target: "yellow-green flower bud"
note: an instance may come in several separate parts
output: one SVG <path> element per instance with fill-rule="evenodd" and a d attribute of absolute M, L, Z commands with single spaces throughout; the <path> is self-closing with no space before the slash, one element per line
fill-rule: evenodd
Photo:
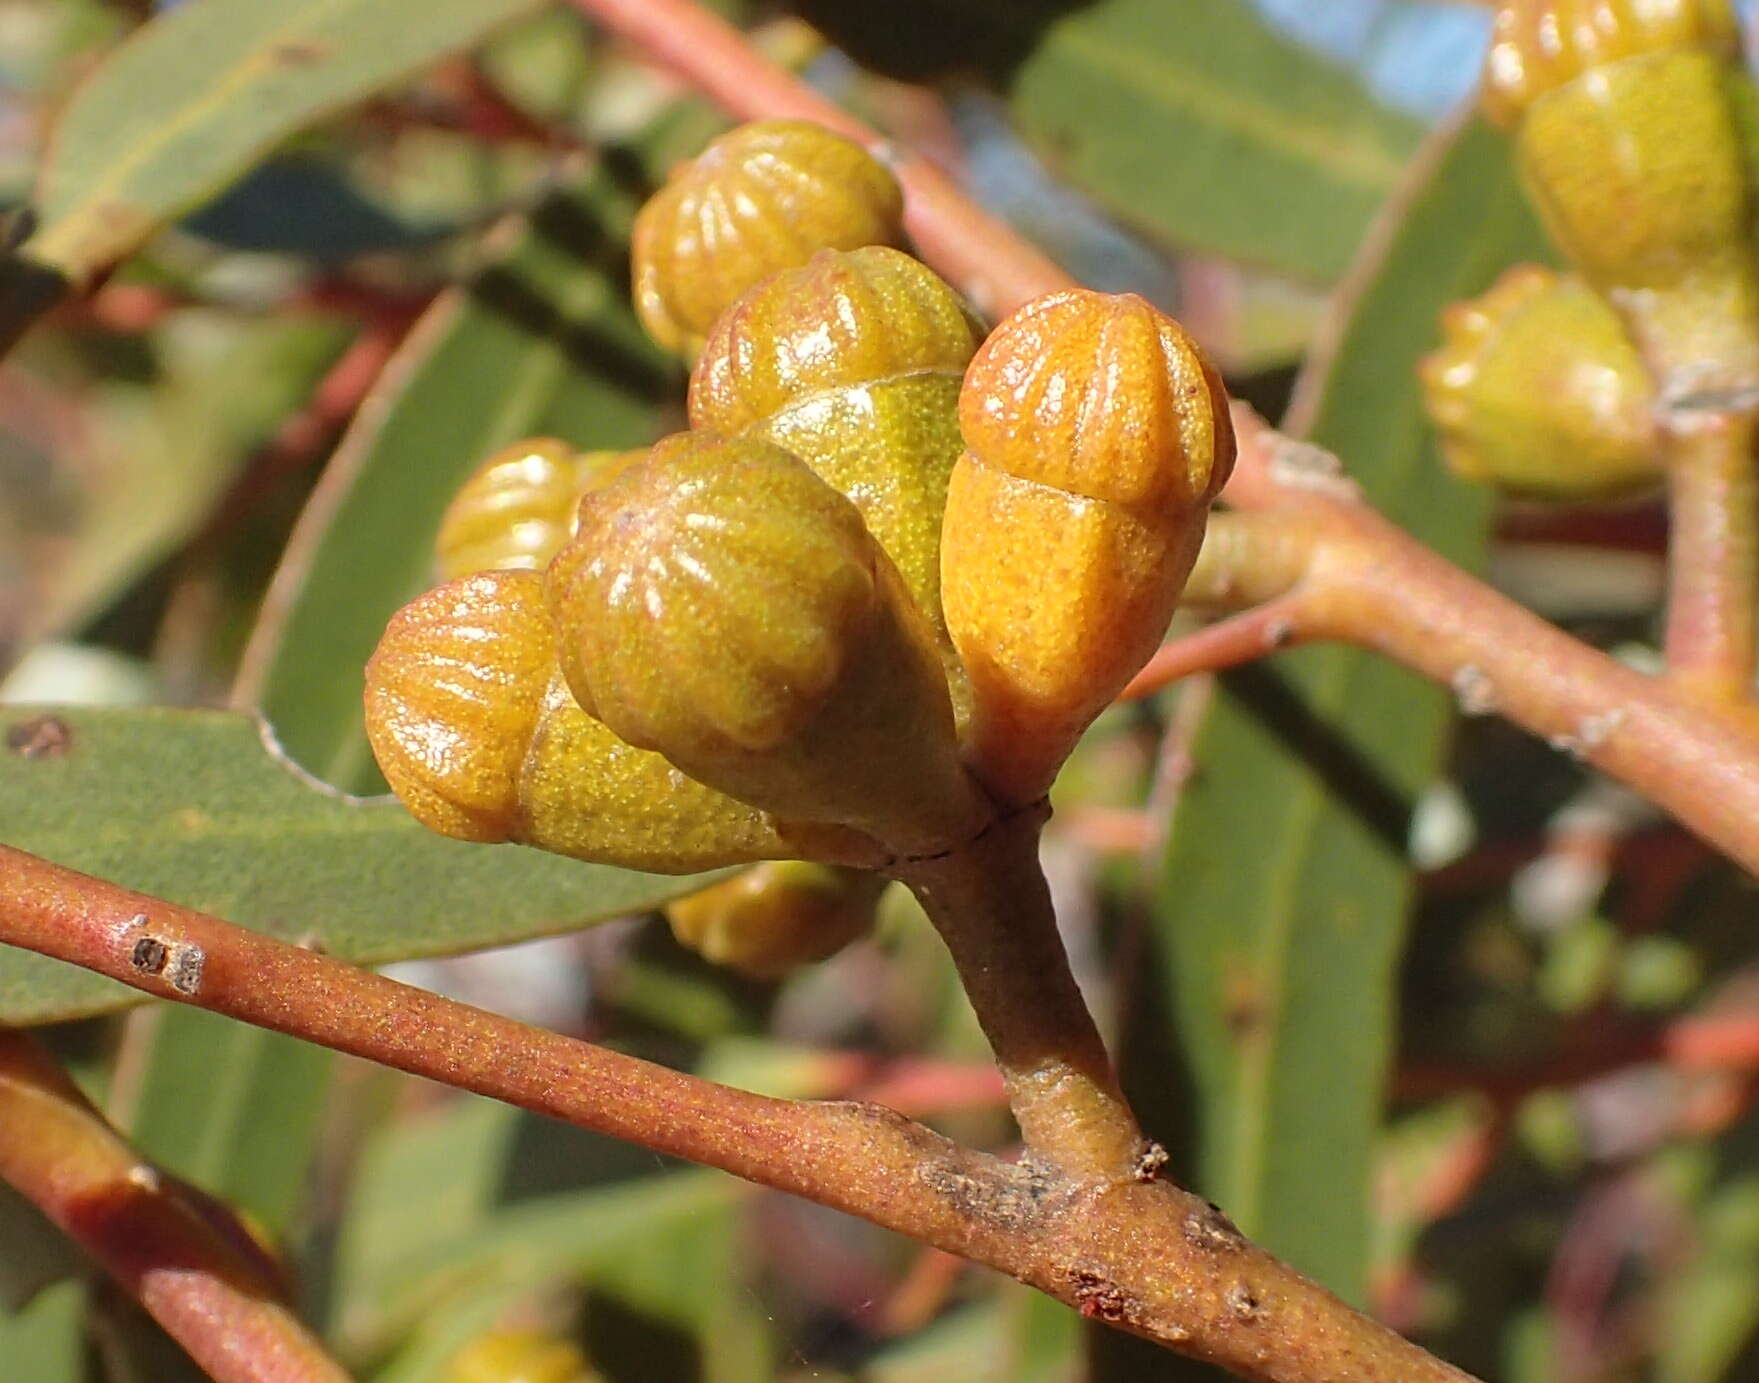
<path fill-rule="evenodd" d="M 1497 13 L 1497 35 L 1487 67 L 1486 102 L 1491 112 L 1516 125 L 1520 167 L 1550 235 L 1583 275 L 1625 315 L 1635 341 L 1670 403 L 1759 386 L 1759 297 L 1750 248 L 1751 201 L 1748 168 L 1727 92 L 1737 31 L 1727 0 L 1504 0 Z"/>
<path fill-rule="evenodd" d="M 574 515 L 583 492 L 606 482 L 643 452 L 600 451 L 581 453 L 557 438 L 538 437 L 512 444 L 489 457 L 464 483 L 443 515 L 436 539 L 436 566 L 443 582 L 476 572 L 499 569 L 541 570 L 572 534 Z"/>
<path fill-rule="evenodd" d="M 1729 0 L 1518 0 L 1498 5 L 1494 19 L 1494 34 L 1485 67 L 1483 101 L 1487 114 L 1503 126 L 1513 126 L 1540 96 L 1571 83 L 1591 70 L 1629 58 L 1679 49 L 1703 49 L 1733 59 L 1740 51 L 1739 27 Z"/>
<path fill-rule="evenodd" d="M 1653 385 L 1618 316 L 1581 280 L 1529 264 L 1511 269 L 1480 298 L 1451 305 L 1443 315 L 1443 344 L 1420 365 L 1427 407 L 1440 432 L 1449 464 L 1462 477 L 1524 495 L 1561 500 L 1606 498 L 1657 484 L 1662 477 Z"/>
<path fill-rule="evenodd" d="M 760 864 L 734 878 L 668 905 L 667 918 L 678 941 L 711 961 L 757 979 L 776 979 L 799 966 L 823 960 L 871 930 L 886 880 L 870 872 L 796 861 Z"/>
<path fill-rule="evenodd" d="M 980 777 L 1004 800 L 1023 804 L 1043 794 L 1080 734 L 1158 647 L 1201 542 L 1207 510 L 1232 468 L 1234 441 L 1223 385 L 1183 329 L 1139 297 L 1074 290 L 1033 301 L 997 327 L 968 370 L 959 410 L 966 448 L 953 473 L 942 538 L 943 588 L 948 625 L 969 673 L 974 698 L 967 757 Z"/>
<path fill-rule="evenodd" d="M 960 448 L 957 406 L 963 375 L 983 335 L 955 293 L 927 267 L 895 250 L 876 247 L 847 253 L 821 252 L 804 266 L 778 274 L 744 296 L 712 329 L 691 381 L 691 425 L 729 435 L 760 436 L 783 445 L 856 505 L 942 640 L 955 693 L 962 694 L 962 671 L 946 637 L 940 597 L 939 542 L 948 481 Z"/>
<path fill-rule="evenodd" d="M 903 197 L 895 178 L 859 145 L 816 124 L 793 120 L 768 120 L 745 125 L 712 142 L 696 159 L 680 168 L 638 215 L 633 234 L 634 296 L 641 319 L 655 340 L 669 348 L 693 354 L 720 314 L 750 288 L 774 273 L 802 263 L 817 251 L 901 242 Z"/>
<path fill-rule="evenodd" d="M 528 1329 L 496 1329 L 476 1338 L 448 1362 L 441 1383 L 599 1383 L 600 1375 L 591 1369 L 581 1351 L 571 1342 L 546 1332 Z"/>
<path fill-rule="evenodd" d="M 946 844 L 972 823 L 976 808 L 958 759 L 948 692 L 928 624 L 853 506 L 793 456 L 770 443 L 685 433 L 657 444 L 644 462 L 582 500 L 577 535 L 550 565 L 547 587 L 565 675 L 580 704 L 628 743 L 658 752 L 699 781 L 789 819 L 850 825 L 905 853 Z"/>
<path fill-rule="evenodd" d="M 516 841 L 574 857 L 657 872 L 690 873 L 733 864 L 833 850 L 825 833 L 796 830 L 689 778 L 658 755 L 630 747 L 576 705 L 561 680 L 539 574 L 505 570 L 465 577 L 418 597 L 393 618 L 367 668 L 365 701 L 368 738 L 389 784 L 417 820 L 441 834 L 477 841 Z"/>

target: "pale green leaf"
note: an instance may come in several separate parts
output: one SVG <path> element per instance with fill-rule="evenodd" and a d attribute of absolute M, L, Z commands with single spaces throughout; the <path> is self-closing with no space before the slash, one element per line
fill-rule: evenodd
<path fill-rule="evenodd" d="M 59 863 L 293 941 L 315 942 L 343 959 L 368 964 L 468 950 L 571 929 L 652 906 L 701 884 L 566 860 L 514 845 L 475 845 L 441 838 L 420 827 L 394 801 L 349 799 L 310 782 L 273 753 L 252 717 L 229 713 L 165 710 L 35 709 L 0 707 L 0 744 L 26 723 L 52 713 L 65 737 L 58 749 L 38 755 L 0 749 L 0 840 Z M 80 969 L 0 946 L 0 1023 L 38 1023 L 112 1009 L 140 999 L 136 992 Z"/>
<path fill-rule="evenodd" d="M 1076 7 L 1050 25 L 1014 74 L 1008 94 L 1017 123 L 1055 169 L 1134 226 L 1178 245 L 1321 281 L 1333 279 L 1347 266 L 1378 205 L 1395 188 L 1421 130 L 1415 121 L 1378 105 L 1355 75 L 1275 32 L 1242 0 L 1101 0 Z"/>
<path fill-rule="evenodd" d="M 1303 651 L 1228 677 L 1191 750 L 1199 766 L 1178 808 L 1156 910 L 1165 992 L 1196 1083 L 1197 1184 L 1252 1236 L 1349 1299 L 1363 1299 L 1370 1243 L 1370 1180 L 1394 1028 L 1395 981 L 1410 893 L 1404 834 L 1409 799 L 1438 770 L 1450 722 L 1446 695 L 1378 658 L 1336 646 Z M 1474 123 L 1423 167 L 1394 233 L 1375 252 L 1350 303 L 1339 347 L 1306 393 L 1317 405 L 1311 437 L 1338 452 L 1377 504 L 1417 536 L 1457 560 L 1476 561 L 1485 535 L 1488 500 L 1449 478 L 1437 459 L 1417 392 L 1413 367 L 1435 341 L 1437 316 L 1447 301 L 1479 291 L 1509 262 L 1541 253 L 1541 240 L 1515 184 L 1502 139 Z"/>
<path fill-rule="evenodd" d="M 56 123 L 35 198 L 41 225 L 26 254 L 78 282 L 132 251 L 157 228 L 238 177 L 285 137 L 316 120 L 480 41 L 502 24 L 536 10 L 539 0 L 191 0 L 164 10 L 117 48 L 80 88 Z"/>

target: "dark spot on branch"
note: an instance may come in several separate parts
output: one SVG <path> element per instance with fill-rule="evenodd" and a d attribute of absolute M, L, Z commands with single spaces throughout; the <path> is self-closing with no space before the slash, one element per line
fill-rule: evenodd
<path fill-rule="evenodd" d="M 194 997 L 199 991 L 205 966 L 205 950 L 192 943 L 182 943 L 172 947 L 172 953 L 165 977 L 175 991 L 187 997 Z"/>
<path fill-rule="evenodd" d="M 1129 1296 L 1118 1286 L 1101 1273 L 1085 1269 L 1069 1269 L 1066 1273 L 1074 1302 L 1083 1317 L 1099 1320 L 1113 1325 L 1126 1323 L 1131 1318 L 1132 1306 Z"/>
<path fill-rule="evenodd" d="M 130 954 L 130 965 L 143 975 L 162 976 L 174 991 L 187 997 L 199 992 L 205 965 L 205 952 L 199 945 L 189 942 L 166 942 L 149 935 L 143 935 L 135 941 Z"/>
<path fill-rule="evenodd" d="M 1225 1296 L 1226 1303 L 1235 1317 L 1243 1321 L 1253 1321 L 1261 1314 L 1261 1301 L 1246 1283 L 1235 1283 L 1227 1289 Z"/>
<path fill-rule="evenodd" d="M 170 955 L 169 949 L 164 942 L 150 936 L 144 936 L 135 941 L 130 957 L 130 966 L 143 974 L 157 976 L 164 971 Z"/>
<path fill-rule="evenodd" d="M 1054 1182 L 1038 1168 L 1025 1164 L 1010 1166 L 972 1157 L 962 1149 L 954 1149 L 950 1154 L 918 1163 L 917 1175 L 928 1188 L 950 1204 L 961 1217 L 1014 1233 L 1040 1224 L 1046 1212 L 1045 1202 Z"/>
<path fill-rule="evenodd" d="M 56 715 L 43 715 L 20 722 L 9 729 L 5 739 L 8 749 L 26 759 L 53 758 L 62 757 L 71 750 L 74 736 L 71 727 Z"/>
<path fill-rule="evenodd" d="M 1212 1252 L 1237 1251 L 1246 1246 L 1244 1236 L 1220 1208 L 1212 1203 L 1205 1203 L 1201 1208 L 1193 1211 L 1187 1218 L 1183 1226 L 1186 1240 L 1197 1248 Z"/>

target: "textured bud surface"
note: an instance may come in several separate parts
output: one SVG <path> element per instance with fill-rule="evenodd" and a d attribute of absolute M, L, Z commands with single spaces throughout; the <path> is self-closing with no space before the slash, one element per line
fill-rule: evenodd
<path fill-rule="evenodd" d="M 1463 477 L 1529 495 L 1561 499 L 1605 497 L 1660 481 L 1652 383 L 1617 314 L 1580 280 L 1527 264 L 1510 270 L 1481 298 L 1452 305 L 1443 316 L 1443 345 L 1420 366 L 1428 411 L 1440 430 L 1450 466 Z"/>
<path fill-rule="evenodd" d="M 1588 281 L 1617 307 L 1665 397 L 1759 387 L 1759 293 L 1749 241 L 1751 203 L 1748 166 L 1728 96 L 1731 68 L 1724 58 L 1701 50 L 1676 49 L 1624 59 L 1536 99 L 1519 125 L 1517 149 L 1523 176 L 1550 236 Z"/>
<path fill-rule="evenodd" d="M 962 374 L 978 344 L 979 332 L 960 300 L 932 270 L 899 251 L 875 246 L 847 253 L 819 252 L 804 266 L 781 274 L 743 297 L 714 325 L 690 384 L 690 415 L 693 426 L 735 435 L 816 394 L 915 374 Z"/>
<path fill-rule="evenodd" d="M 1226 394 L 1220 380 L 1181 327 L 1140 297 L 1076 290 L 1044 297 L 1022 308 L 989 338 L 970 367 L 959 407 L 966 449 L 991 468 L 1059 490 L 1142 510 L 1187 510 L 1207 504 L 1225 483 L 1234 457 Z"/>
<path fill-rule="evenodd" d="M 692 379 L 692 425 L 731 434 L 765 437 L 783 446 L 854 503 L 935 629 L 956 700 L 964 700 L 963 671 L 945 633 L 940 594 L 940 537 L 948 479 L 959 452 L 957 393 L 981 334 L 954 292 L 922 264 L 890 249 L 867 249 L 848 254 L 823 252 L 804 267 L 778 275 L 747 295 L 714 328 Z"/>
<path fill-rule="evenodd" d="M 520 818 L 517 785 L 521 765 L 537 721 L 554 662 L 554 649 L 536 577 L 517 582 L 494 573 L 458 579 L 418 598 L 394 615 L 366 669 L 365 712 L 369 741 L 388 782 L 416 818 L 438 833 L 479 841 L 506 840 L 516 833 Z"/>
<path fill-rule="evenodd" d="M 858 144 L 808 121 L 772 120 L 745 125 L 712 142 L 696 160 L 682 167 L 639 213 L 633 235 L 634 293 L 641 319 L 655 340 L 672 349 L 695 350 L 716 320 L 745 291 L 773 273 L 805 262 L 815 251 L 897 243 L 901 240 L 902 194 L 894 177 Z"/>
<path fill-rule="evenodd" d="M 558 438 L 533 438 L 508 446 L 487 459 L 460 488 L 442 518 L 436 541 L 437 568 L 443 582 L 475 572 L 499 569 L 541 570 L 571 535 L 579 498 L 588 489 L 604 483 L 644 453 L 605 451 L 579 453 Z"/>
<path fill-rule="evenodd" d="M 757 979 L 774 979 L 799 966 L 823 960 L 871 930 L 885 879 L 868 872 L 795 861 L 762 863 L 735 878 L 668 905 L 667 918 L 678 941 L 707 959 Z"/>
<path fill-rule="evenodd" d="M 547 578 L 550 606 L 562 644 L 561 665 L 580 703 L 628 743 L 657 751 L 702 782 L 788 818 L 846 823 L 888 839 L 945 828 L 969 814 L 956 757 L 950 703 L 928 626 L 852 505 L 791 455 L 766 442 L 683 434 L 656 445 L 645 462 L 582 501 L 577 536 L 552 563 Z"/>
<path fill-rule="evenodd" d="M 1042 794 L 1086 725 L 1111 700 L 1159 644 L 1200 544 L 1208 507 L 1232 468 L 1234 442 L 1223 385 L 1182 329 L 1139 298 L 1078 290 L 1031 302 L 996 329 L 971 364 L 959 406 L 966 447 L 951 478 L 942 542 L 943 594 L 948 625 L 970 677 L 973 700 L 967 757 L 991 788 L 1007 800 L 1024 803 Z"/>
<path fill-rule="evenodd" d="M 1590 70 L 1636 56 L 1675 49 L 1704 48 L 1728 58 L 1739 53 L 1739 27 L 1729 0 L 1503 0 L 1496 10 L 1492 45 L 1487 56 L 1484 83 L 1484 106 L 1494 120 L 1511 125 L 1542 95 L 1577 79 Z"/>
<path fill-rule="evenodd" d="M 560 676 L 540 576 L 521 570 L 468 576 L 421 596 L 393 618 L 367 670 L 366 717 L 369 739 L 386 778 L 413 815 L 439 833 L 480 841 L 517 841 L 581 859 L 665 873 L 685 873 L 810 852 L 811 841 L 750 807 L 689 779 L 659 755 L 629 747 L 575 704 Z"/>
<path fill-rule="evenodd" d="M 578 706 L 557 672 L 529 748 L 519 784 L 523 819 L 516 838 L 554 853 L 658 873 L 695 873 L 729 865 L 810 852 L 809 842 L 767 814 L 701 784 L 680 771 L 659 754 L 630 746 Z"/>

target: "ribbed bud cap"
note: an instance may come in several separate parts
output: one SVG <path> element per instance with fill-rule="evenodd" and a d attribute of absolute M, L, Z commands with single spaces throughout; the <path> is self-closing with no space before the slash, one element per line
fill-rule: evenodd
<path fill-rule="evenodd" d="M 446 582 L 477 571 L 504 569 L 541 570 L 570 537 L 579 500 L 586 490 L 608 482 L 623 468 L 644 455 L 643 451 L 598 451 L 581 453 L 557 438 L 538 437 L 512 444 L 486 459 L 459 490 L 443 516 L 436 539 L 436 561 L 440 579 Z"/>
<path fill-rule="evenodd" d="M 1729 0 L 1502 0 L 1495 13 L 1493 41 L 1486 61 L 1482 100 L 1486 113 L 1501 125 L 1513 125 L 1534 100 L 1598 67 L 1645 54 L 1685 48 L 1705 48 L 1733 57 L 1740 51 L 1739 26 Z"/>
<path fill-rule="evenodd" d="M 850 644 L 862 636 L 874 610 L 873 544 L 853 506 L 782 449 L 759 441 L 727 441 L 685 432 L 654 446 L 646 463 L 582 502 L 576 539 L 557 557 L 548 574 L 551 608 L 564 637 L 562 667 L 580 703 L 630 744 L 675 756 L 768 750 L 808 719 L 842 670 Z"/>
<path fill-rule="evenodd" d="M 970 824 L 976 803 L 959 762 L 948 687 L 927 621 L 853 505 L 791 454 L 767 441 L 685 433 L 654 446 L 647 461 L 583 500 L 576 537 L 551 564 L 545 579 L 563 672 L 581 706 L 631 745 L 656 751 L 701 783 L 792 821 L 853 826 L 905 854 L 944 843 Z"/>
<path fill-rule="evenodd" d="M 519 771 L 538 720 L 554 663 L 554 645 L 544 606 L 541 578 L 529 572 L 493 572 L 464 577 L 418 597 L 393 616 L 366 668 L 365 719 L 369 742 L 388 783 L 414 816 L 436 832 L 469 840 L 496 841 L 512 838 L 519 828 Z"/>
<path fill-rule="evenodd" d="M 815 251 L 901 242 L 902 194 L 894 176 L 859 145 L 820 126 L 804 121 L 772 120 L 745 125 L 712 142 L 694 161 L 682 166 L 640 212 L 632 235 L 634 294 L 641 319 L 654 339 L 668 348 L 694 351 L 717 318 L 748 289 L 776 272 L 805 262 Z"/>
<path fill-rule="evenodd" d="M 1234 440 L 1223 383 L 1181 326 L 1137 295 L 1070 290 L 1031 302 L 996 328 L 970 364 L 960 402 L 960 422 L 966 448 L 987 466 L 1056 490 L 1106 501 L 1140 512 L 1191 512 L 1207 505 L 1225 483 L 1234 459 Z"/>
<path fill-rule="evenodd" d="M 689 387 L 691 426 L 732 434 L 765 422 L 786 407 L 818 393 L 924 373 L 962 373 L 982 335 L 957 295 L 929 268 L 895 249 L 873 247 L 845 253 L 825 250 L 800 267 L 777 275 L 745 296 L 717 322 L 704 345 Z"/>
<path fill-rule="evenodd" d="M 1440 431 L 1450 467 L 1465 478 L 1531 496 L 1563 500 L 1600 498 L 1658 482 L 1662 474 L 1654 418 L 1656 391 L 1617 314 L 1581 280 L 1528 264 L 1510 269 L 1480 298 L 1451 305 L 1443 315 L 1443 343 L 1420 367 L 1427 408 Z"/>

